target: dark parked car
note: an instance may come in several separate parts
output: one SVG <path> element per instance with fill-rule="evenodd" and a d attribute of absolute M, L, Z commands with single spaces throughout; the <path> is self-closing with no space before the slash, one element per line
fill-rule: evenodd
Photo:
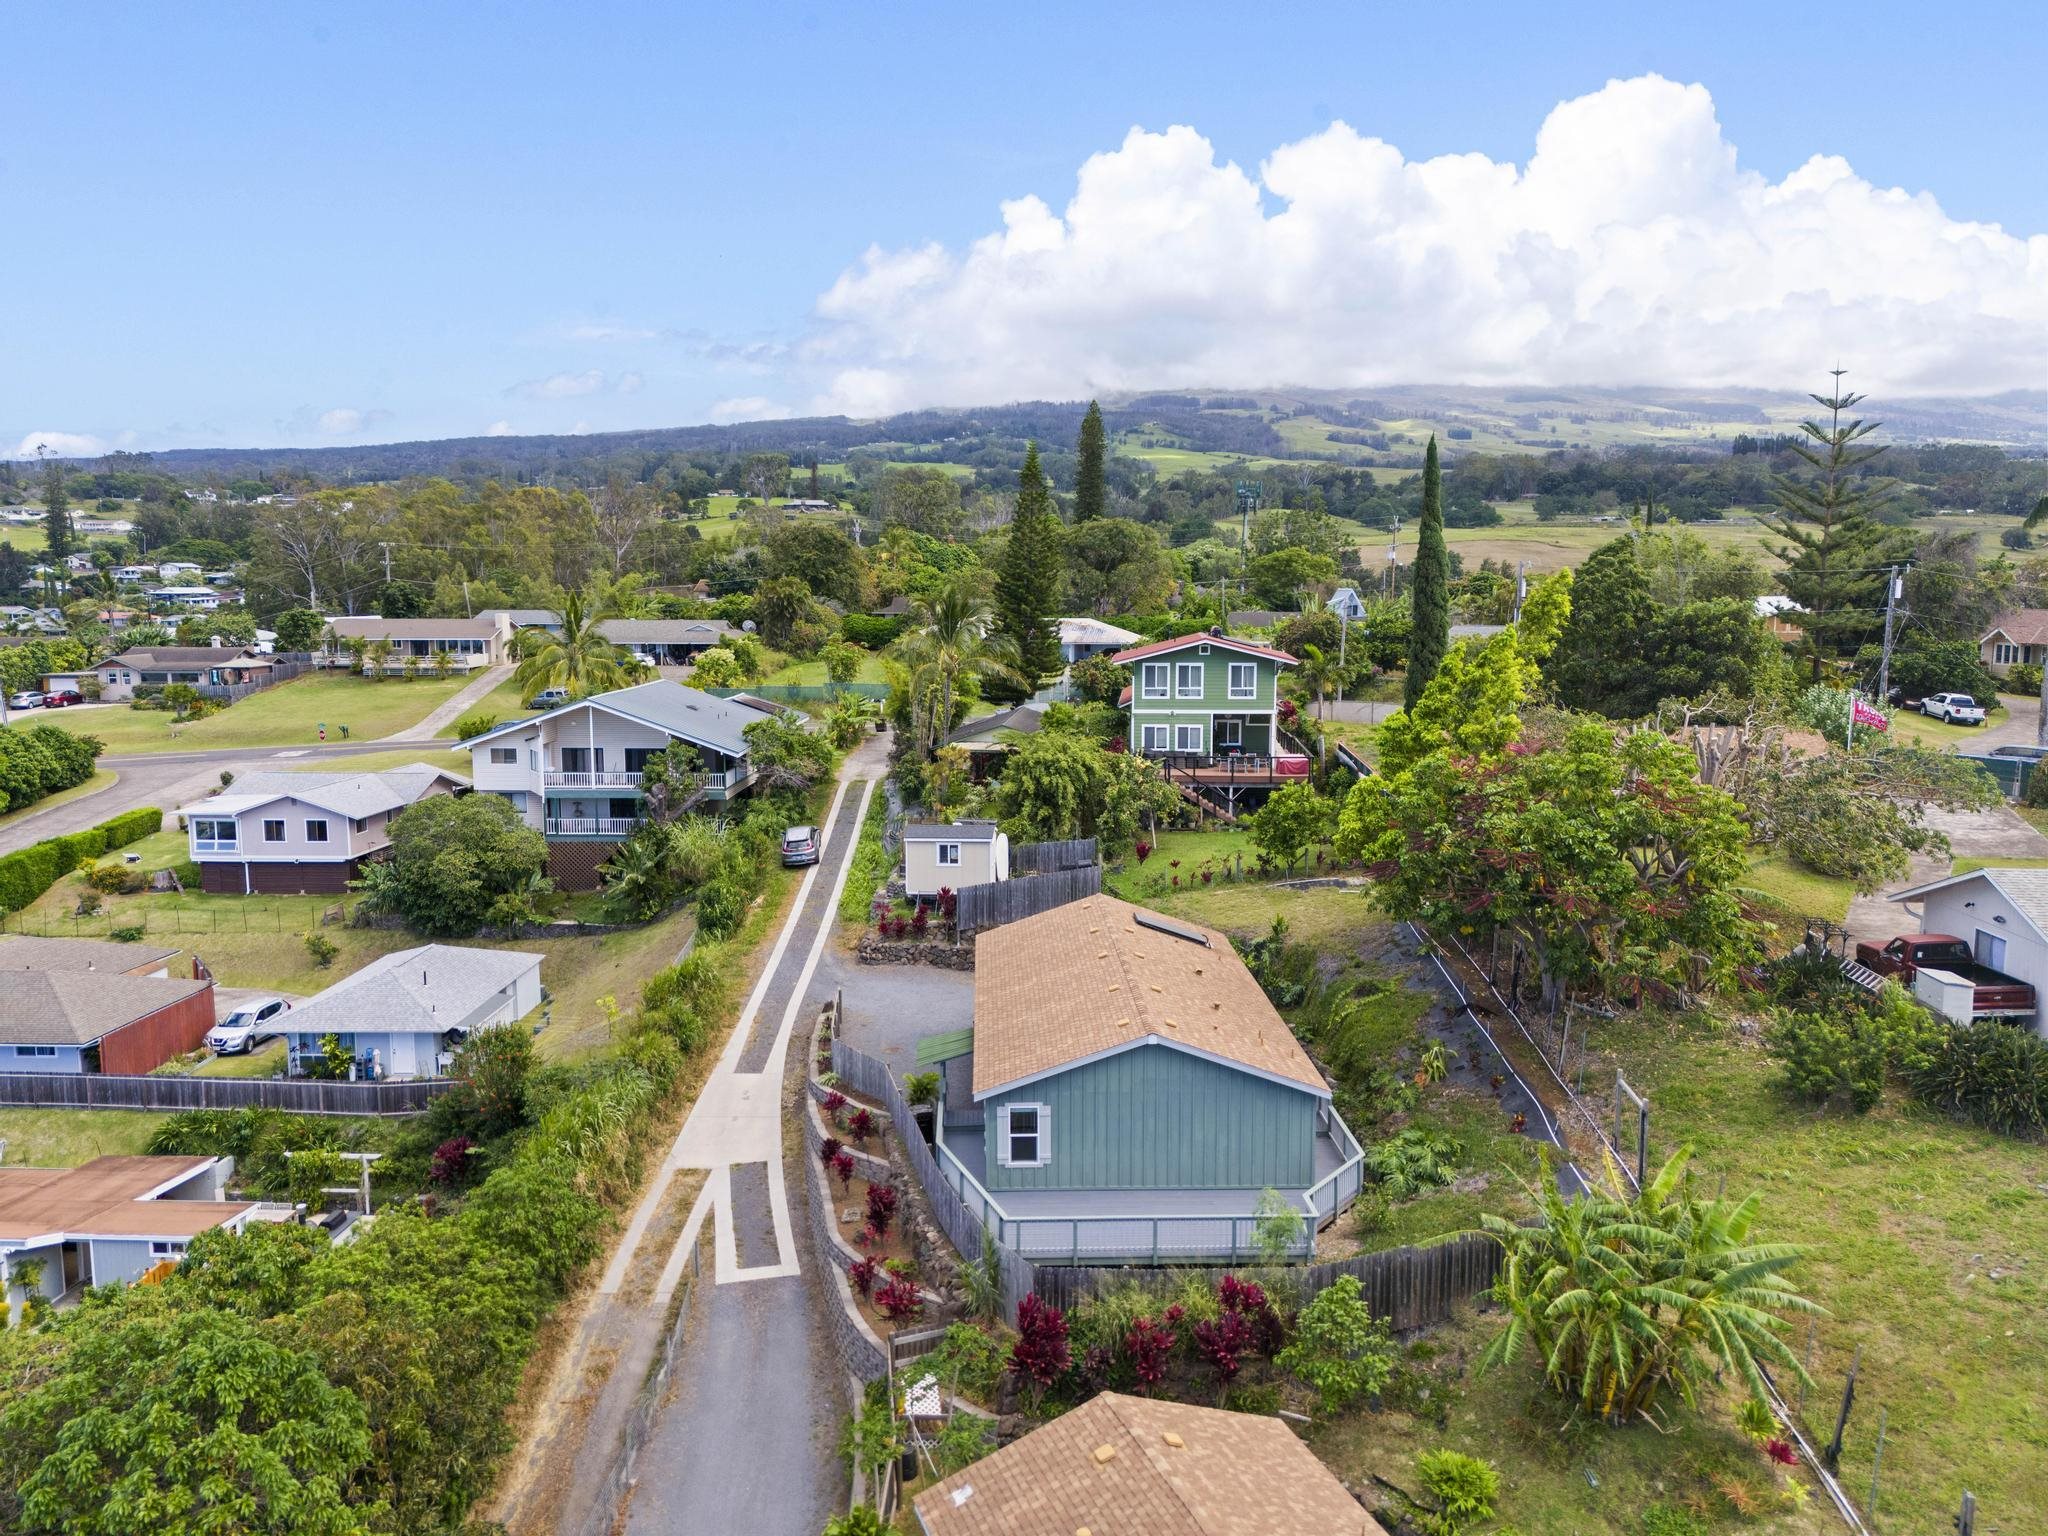
<path fill-rule="evenodd" d="M 782 841 L 781 856 L 784 867 L 797 867 L 817 864 L 819 860 L 819 838 L 817 829 L 809 826 L 797 826 L 786 829 Z"/>
<path fill-rule="evenodd" d="M 63 689 L 48 694 L 45 699 L 45 707 L 58 708 L 82 704 L 86 702 L 83 694 L 74 689 Z"/>

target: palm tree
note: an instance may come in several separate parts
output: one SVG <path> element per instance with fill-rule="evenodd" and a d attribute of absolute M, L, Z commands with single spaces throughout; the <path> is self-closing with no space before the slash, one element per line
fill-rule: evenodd
<path fill-rule="evenodd" d="M 994 632 L 995 614 L 991 605 L 966 578 L 956 572 L 933 598 L 916 601 L 910 626 L 893 645 L 894 654 L 909 671 L 916 739 L 921 754 L 929 758 L 950 728 L 957 685 L 963 679 L 1002 681 L 1028 687 L 1019 669 L 1019 651 L 1014 637 Z"/>
<path fill-rule="evenodd" d="M 365 670 L 375 680 L 381 681 L 385 675 L 385 669 L 393 648 L 393 642 L 387 638 L 378 638 L 367 643 L 364 654 L 366 659 Z"/>
<path fill-rule="evenodd" d="M 1301 647 L 1298 676 L 1303 686 L 1312 690 L 1316 705 L 1317 718 L 1323 718 L 1325 696 L 1329 687 L 1339 678 L 1339 669 L 1336 658 L 1326 655 L 1317 645 L 1305 644 Z"/>
<path fill-rule="evenodd" d="M 603 597 L 587 601 L 582 592 L 565 592 L 560 605 L 561 628 L 559 634 L 545 634 L 535 642 L 518 666 L 515 677 L 526 700 L 545 688 L 562 688 L 574 699 L 626 685 L 627 679 L 625 654 L 598 631 L 598 624 L 617 615 L 615 602 Z"/>
<path fill-rule="evenodd" d="M 1652 1416 L 1663 1387 L 1674 1386 L 1688 1406 L 1696 1406 L 1701 1386 L 1722 1370 L 1741 1378 L 1758 1400 L 1767 1397 L 1761 1366 L 1765 1362 L 1804 1378 L 1798 1359 L 1778 1334 L 1785 1312 L 1819 1313 L 1823 1309 L 1796 1292 L 1785 1274 L 1802 1255 L 1795 1246 L 1750 1241 L 1761 1198 L 1701 1200 L 1680 1180 L 1692 1150 L 1679 1151 L 1638 1195 L 1630 1196 L 1610 1162 L 1605 1185 L 1570 1201 L 1559 1192 L 1547 1149 L 1540 1149 L 1538 1178 L 1527 1186 L 1542 1223 L 1529 1229 L 1488 1214 L 1481 1221 L 1505 1252 L 1495 1292 L 1509 1319 L 1482 1359 L 1484 1369 L 1513 1361 L 1531 1346 L 1541 1355 L 1549 1384 L 1584 1412 L 1615 1424 Z"/>

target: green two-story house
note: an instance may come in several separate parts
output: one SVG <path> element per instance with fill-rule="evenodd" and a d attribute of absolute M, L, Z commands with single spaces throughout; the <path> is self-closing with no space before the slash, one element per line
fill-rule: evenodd
<path fill-rule="evenodd" d="M 1222 757 L 1240 753 L 1257 757 L 1274 756 L 1277 738 L 1277 679 L 1281 668 L 1297 664 L 1294 657 L 1265 645 L 1215 634 L 1196 634 L 1133 647 L 1115 654 L 1112 660 L 1132 667 L 1132 682 L 1124 697 L 1128 708 L 1129 750 L 1153 756 Z"/>

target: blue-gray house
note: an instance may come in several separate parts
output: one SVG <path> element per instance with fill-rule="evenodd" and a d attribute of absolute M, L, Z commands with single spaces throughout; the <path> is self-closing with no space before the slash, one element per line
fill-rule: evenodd
<path fill-rule="evenodd" d="M 1306 1255 L 1316 1231 L 1356 1197 L 1362 1170 L 1359 1147 L 1334 1110 L 1328 1085 L 1222 933 L 1099 895 L 987 932 L 976 940 L 974 1028 L 927 1042 L 920 1059 L 945 1062 L 946 1091 L 938 1157 L 943 1177 L 1010 1247 L 1030 1257 L 1171 1262 L 1256 1252 L 1261 1214 L 1298 1217 L 1294 1250 Z"/>

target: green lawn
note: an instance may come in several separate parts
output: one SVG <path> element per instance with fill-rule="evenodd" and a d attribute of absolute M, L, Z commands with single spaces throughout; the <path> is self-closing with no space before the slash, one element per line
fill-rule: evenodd
<path fill-rule="evenodd" d="M 255 694 L 214 715 L 184 725 L 175 724 L 169 712 L 114 708 L 57 712 L 37 720 L 80 734 L 99 737 L 111 754 L 159 751 L 196 752 L 247 746 L 317 745 L 320 725 L 327 726 L 327 741 L 341 741 L 341 728 L 347 725 L 353 740 L 377 739 L 415 724 L 467 684 L 463 677 L 376 680 L 329 673 L 306 675 Z"/>
<path fill-rule="evenodd" d="M 204 1077 L 247 1078 L 266 1078 L 283 1075 L 285 1064 L 285 1042 L 280 1038 L 260 1045 L 240 1054 L 210 1057 L 194 1068 L 190 1075 Z"/>
<path fill-rule="evenodd" d="M 463 714 L 480 713 L 497 715 L 500 725 L 533 713 L 524 706 L 521 697 L 521 685 L 509 679 L 491 690 L 480 700 L 470 706 Z M 453 739 L 456 735 L 456 721 L 451 721 L 437 732 L 438 737 Z"/>
<path fill-rule="evenodd" d="M 1938 748 L 1953 747 L 1966 752 L 1984 750 L 1977 745 L 1985 735 L 1988 727 L 2000 724 L 2007 718 L 2007 710 L 2001 705 L 1989 708 L 1986 726 L 1952 725 L 1903 708 L 1890 711 L 1890 735 L 1906 744 Z"/>
<path fill-rule="evenodd" d="M 422 762 L 466 775 L 472 771 L 472 757 L 467 749 L 445 741 L 437 740 L 375 752 L 323 758 L 314 755 L 302 760 L 261 764 L 262 771 L 332 771 L 344 768 L 367 772 L 385 770 Z"/>
<path fill-rule="evenodd" d="M 762 678 L 761 685 L 790 686 L 824 686 L 830 682 L 823 660 L 814 659 L 807 661 L 790 660 L 778 670 Z M 872 653 L 864 653 L 858 674 L 853 681 L 865 683 L 886 683 L 888 679 L 881 657 Z"/>
<path fill-rule="evenodd" d="M 1821 875 L 1797 865 L 1784 853 L 1760 853 L 1753 858 L 1746 884 L 1794 917 L 1822 917 L 1838 923 L 1844 919 L 1855 890 L 1848 880 Z"/>
<path fill-rule="evenodd" d="M 5 1142 L 5 1163 L 10 1166 L 72 1167 L 102 1155 L 131 1155 L 144 1152 L 151 1135 L 168 1116 L 157 1112 L 117 1110 L 0 1108 L 0 1142 Z"/>

